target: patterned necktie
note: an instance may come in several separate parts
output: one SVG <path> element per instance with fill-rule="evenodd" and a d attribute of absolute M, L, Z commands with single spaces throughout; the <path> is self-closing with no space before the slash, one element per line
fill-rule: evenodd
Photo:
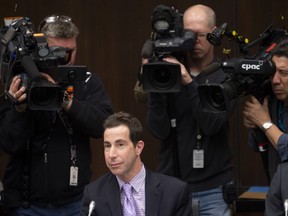
<path fill-rule="evenodd" d="M 132 195 L 132 187 L 129 183 L 125 183 L 122 187 L 122 189 L 124 193 L 123 211 L 123 216 L 136 216 L 136 210 L 135 203 L 134 199 Z"/>

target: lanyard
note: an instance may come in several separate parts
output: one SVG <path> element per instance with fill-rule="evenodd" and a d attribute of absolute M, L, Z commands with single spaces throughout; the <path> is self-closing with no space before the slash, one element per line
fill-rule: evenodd
<path fill-rule="evenodd" d="M 77 157 L 77 149 L 75 144 L 73 144 L 73 138 L 72 140 L 73 133 L 73 129 L 71 124 L 69 120 L 65 114 L 64 114 L 62 110 L 58 110 L 58 113 L 61 120 L 64 125 L 69 136 L 70 148 L 71 160 L 74 167 L 76 165 Z"/>
<path fill-rule="evenodd" d="M 202 142 L 201 144 L 202 139 L 202 135 L 201 134 L 199 125 L 197 124 L 196 141 L 197 139 L 196 148 L 197 149 L 201 149 L 202 147 Z"/>
<path fill-rule="evenodd" d="M 71 160 L 74 167 L 76 165 L 77 157 L 77 151 L 76 146 L 73 142 L 73 138 L 72 140 L 73 134 L 73 129 L 67 117 L 63 112 L 64 111 L 61 110 L 57 111 L 53 116 L 53 121 L 51 129 L 47 139 L 47 142 L 43 148 L 47 148 L 46 147 L 51 138 L 52 134 L 54 130 L 54 126 L 56 122 L 57 112 L 67 132 L 69 137 L 70 149 Z M 46 164 L 48 159 L 47 151 L 44 155 L 44 160 Z"/>

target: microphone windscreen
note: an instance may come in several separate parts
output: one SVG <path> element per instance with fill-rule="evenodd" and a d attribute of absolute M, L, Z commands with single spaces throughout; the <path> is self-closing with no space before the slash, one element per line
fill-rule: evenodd
<path fill-rule="evenodd" d="M 95 207 L 95 201 L 92 200 L 89 205 L 89 209 L 88 216 L 91 216 L 93 211 Z"/>
<path fill-rule="evenodd" d="M 21 63 L 25 71 L 28 75 L 31 81 L 36 81 L 36 82 L 40 81 L 41 77 L 41 74 L 40 74 L 38 69 L 35 63 L 30 56 L 26 55 L 24 55 L 21 60 Z"/>
<path fill-rule="evenodd" d="M 217 62 L 215 62 L 211 64 L 204 68 L 201 73 L 202 74 L 206 76 L 211 74 L 218 70 L 220 68 L 221 64 Z"/>
<path fill-rule="evenodd" d="M 149 39 L 148 41 L 147 39 L 143 46 L 141 54 L 142 54 L 142 57 L 146 59 L 152 56 L 153 52 L 153 44 L 151 40 Z"/>

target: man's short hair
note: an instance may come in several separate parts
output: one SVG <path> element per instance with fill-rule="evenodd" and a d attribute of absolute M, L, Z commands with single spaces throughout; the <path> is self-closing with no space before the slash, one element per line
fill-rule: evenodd
<path fill-rule="evenodd" d="M 288 58 L 288 39 L 286 39 L 282 41 L 273 49 L 272 48 L 271 55 L 274 56 L 280 56 L 278 57 L 284 56 Z"/>
<path fill-rule="evenodd" d="M 127 113 L 120 111 L 122 112 L 118 112 L 111 115 L 105 120 L 103 125 L 104 129 L 116 127 L 122 125 L 124 125 L 128 127 L 130 134 L 130 138 L 134 145 L 136 145 L 142 138 L 143 128 L 139 120 L 131 114 Z"/>
<path fill-rule="evenodd" d="M 51 15 L 42 20 L 38 28 L 38 31 L 43 33 L 46 38 L 55 38 L 68 39 L 77 36 L 79 33 L 78 27 L 72 22 L 72 18 L 68 16 L 62 15 Z"/>

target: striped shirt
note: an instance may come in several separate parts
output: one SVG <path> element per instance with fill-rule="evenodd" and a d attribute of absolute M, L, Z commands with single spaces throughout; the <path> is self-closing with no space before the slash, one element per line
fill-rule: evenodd
<path fill-rule="evenodd" d="M 144 166 L 142 163 L 142 167 L 140 171 L 129 183 L 131 184 L 133 189 L 132 192 L 133 197 L 136 203 L 136 210 L 137 216 L 145 216 L 145 183 L 146 171 Z M 124 184 L 129 182 L 123 182 L 125 181 L 121 180 L 117 175 L 116 177 L 120 188 L 121 194 L 121 204 L 123 207 L 124 195 L 124 194 L 121 189 Z"/>

